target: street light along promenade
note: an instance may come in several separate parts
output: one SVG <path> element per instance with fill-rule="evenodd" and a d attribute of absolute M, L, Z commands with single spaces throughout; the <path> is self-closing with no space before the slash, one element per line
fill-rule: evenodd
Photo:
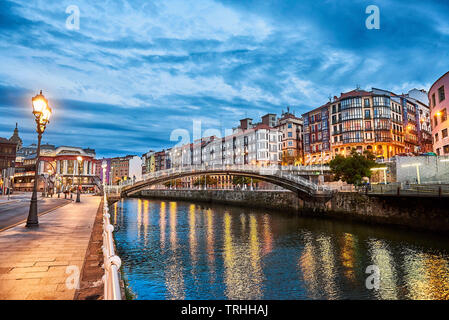
<path fill-rule="evenodd" d="M 38 142 L 36 154 L 35 173 L 33 189 L 32 197 L 31 197 L 29 213 L 27 220 L 26 227 L 37 227 L 38 225 L 37 193 L 39 175 L 38 174 L 40 153 L 40 149 L 42 136 L 50 119 L 52 113 L 52 109 L 48 105 L 48 101 L 42 94 L 42 89 L 39 94 L 32 98 L 33 115 L 34 114 L 37 127 L 38 138 Z"/>

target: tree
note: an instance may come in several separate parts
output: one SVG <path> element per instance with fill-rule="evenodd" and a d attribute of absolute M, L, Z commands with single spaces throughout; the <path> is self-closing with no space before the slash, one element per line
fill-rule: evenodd
<path fill-rule="evenodd" d="M 354 148 L 353 148 L 349 157 L 345 157 L 338 155 L 329 163 L 330 169 L 334 176 L 335 180 L 341 180 L 346 182 L 350 184 L 360 185 L 363 177 L 371 177 L 371 173 L 372 173 L 370 169 L 376 166 L 375 157 L 370 151 L 366 151 L 361 154 Z"/>
<path fill-rule="evenodd" d="M 211 185 L 216 186 L 218 181 L 217 178 L 209 176 L 206 176 L 206 183 L 207 185 Z M 204 186 L 205 181 L 204 176 L 199 177 L 201 178 L 196 179 L 194 183 L 192 184 L 195 186 L 199 186 L 197 185 Z"/>

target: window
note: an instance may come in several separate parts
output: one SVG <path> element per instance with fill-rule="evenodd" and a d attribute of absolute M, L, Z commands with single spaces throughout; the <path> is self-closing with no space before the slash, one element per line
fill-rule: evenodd
<path fill-rule="evenodd" d="M 443 101 L 444 99 L 445 101 L 445 97 L 444 86 L 441 86 L 438 90 L 439 102 Z"/>
<path fill-rule="evenodd" d="M 445 154 L 449 154 L 449 145 L 445 145 L 443 148 Z"/>
<path fill-rule="evenodd" d="M 292 128 L 292 124 L 290 123 L 288 123 L 288 128 Z"/>
<path fill-rule="evenodd" d="M 288 137 L 292 137 L 292 132 L 288 132 Z"/>
<path fill-rule="evenodd" d="M 442 138 L 446 138 L 448 136 L 448 132 L 447 129 L 443 129 L 442 132 Z"/>
<path fill-rule="evenodd" d="M 445 107 L 442 111 L 441 121 L 443 122 L 447 120 L 447 112 Z"/>
<path fill-rule="evenodd" d="M 336 113 L 336 105 L 333 105 L 332 108 L 332 113 Z"/>
<path fill-rule="evenodd" d="M 364 106 L 366 107 L 370 107 L 370 100 L 368 99 L 364 99 Z"/>
<path fill-rule="evenodd" d="M 291 141 L 289 141 L 288 144 L 288 146 L 293 146 L 293 142 Z"/>
<path fill-rule="evenodd" d="M 437 132 L 435 135 L 435 142 L 438 142 L 439 139 L 438 134 Z"/>
<path fill-rule="evenodd" d="M 435 94 L 436 93 L 432 94 L 432 106 L 435 107 L 436 105 L 436 101 Z"/>
<path fill-rule="evenodd" d="M 370 118 L 370 110 L 365 110 L 365 118 L 368 119 Z"/>
<path fill-rule="evenodd" d="M 436 114 L 434 117 L 434 126 L 436 127 L 438 124 L 438 118 Z"/>

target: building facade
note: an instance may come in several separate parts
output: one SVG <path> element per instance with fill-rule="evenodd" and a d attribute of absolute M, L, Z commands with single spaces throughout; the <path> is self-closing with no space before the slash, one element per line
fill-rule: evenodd
<path fill-rule="evenodd" d="M 96 171 L 95 150 L 69 146 L 62 146 L 58 147 L 48 144 L 43 144 L 41 148 L 38 172 L 39 176 L 38 186 L 38 190 L 42 192 L 44 188 L 52 188 L 56 192 L 61 191 L 68 188 L 72 189 L 81 184 L 83 191 L 94 191 L 99 185 L 99 180 L 96 176 Z M 35 170 L 36 164 L 36 152 L 24 156 L 22 165 L 17 167 L 14 177 L 14 188 L 21 191 L 32 191 L 34 183 Z M 79 156 L 83 159 L 81 161 L 77 160 Z M 28 151 L 33 148 L 27 147 Z"/>
<path fill-rule="evenodd" d="M 340 97 L 335 96 L 332 101 L 303 115 L 304 119 L 304 164 L 322 164 L 327 163 L 337 155 L 348 156 L 353 148 L 361 153 L 367 151 L 371 152 L 378 158 L 387 159 L 399 154 L 417 155 L 429 151 L 431 145 L 429 128 L 430 118 L 428 106 L 407 94 L 399 95 L 380 89 L 372 88 L 371 92 L 358 89 L 345 93 L 341 93 Z M 413 91 L 413 97 L 419 97 L 422 91 L 417 92 Z"/>
<path fill-rule="evenodd" d="M 303 122 L 304 130 L 303 137 L 304 159 L 304 165 L 310 165 L 327 163 L 331 158 L 330 137 L 329 116 L 330 102 L 324 105 L 304 114 L 303 115 Z"/>
<path fill-rule="evenodd" d="M 449 155 L 449 121 L 447 116 L 449 105 L 449 98 L 446 98 L 449 91 L 449 72 L 440 77 L 431 87 L 428 95 L 430 107 L 432 128 L 433 146 L 434 152 L 438 155 Z"/>
<path fill-rule="evenodd" d="M 277 128 L 281 131 L 282 135 L 282 154 L 281 161 L 283 165 L 300 165 L 304 162 L 303 141 L 303 119 L 299 118 L 292 114 L 288 108 L 286 113 L 282 112 L 281 117 L 278 121 Z"/>

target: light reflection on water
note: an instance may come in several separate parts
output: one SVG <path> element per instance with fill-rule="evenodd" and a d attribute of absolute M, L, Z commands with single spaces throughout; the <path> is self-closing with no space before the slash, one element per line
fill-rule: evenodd
<path fill-rule="evenodd" d="M 136 199 L 126 199 L 114 204 L 112 216 L 116 227 L 115 237 L 122 264 L 132 290 L 139 299 L 449 299 L 449 238 L 414 232 L 333 221 L 297 217 L 280 213 L 268 213 L 262 210 L 258 210 L 216 205 Z M 365 288 L 366 267 L 374 264 L 380 268 L 381 281 L 379 290 L 369 290 Z"/>

